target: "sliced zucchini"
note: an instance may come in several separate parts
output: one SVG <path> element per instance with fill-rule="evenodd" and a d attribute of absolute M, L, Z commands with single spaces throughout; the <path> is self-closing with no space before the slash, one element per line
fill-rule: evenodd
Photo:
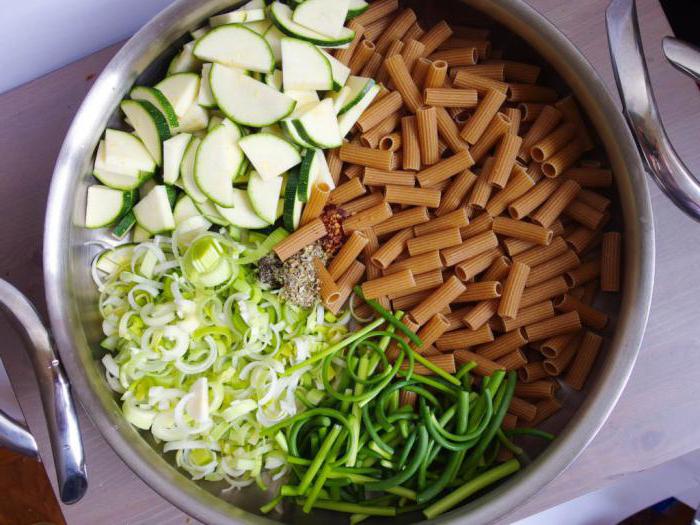
<path fill-rule="evenodd" d="M 377 85 L 373 85 L 360 101 L 349 110 L 338 116 L 338 124 L 341 137 L 345 137 L 352 128 L 356 122 L 378 94 L 381 88 Z"/>
<path fill-rule="evenodd" d="M 298 172 L 297 197 L 303 202 L 307 202 L 314 182 L 314 177 L 315 153 L 316 149 L 307 149 Z"/>
<path fill-rule="evenodd" d="M 167 184 L 174 184 L 179 177 L 181 164 L 187 147 L 192 139 L 192 135 L 187 133 L 183 133 L 166 140 L 163 144 L 163 181 Z"/>
<path fill-rule="evenodd" d="M 149 102 L 152 104 L 164 115 L 169 126 L 174 129 L 179 125 L 178 118 L 174 108 L 168 99 L 161 91 L 155 88 L 144 86 L 136 86 L 130 93 L 130 98 L 137 100 L 144 100 Z"/>
<path fill-rule="evenodd" d="M 339 147 L 342 143 L 342 139 L 332 100 L 325 99 L 309 109 L 303 114 L 292 121 L 301 138 L 318 148 L 325 149 Z"/>
<path fill-rule="evenodd" d="M 195 56 L 201 60 L 218 63 L 227 66 L 265 73 L 271 72 L 274 68 L 274 56 L 269 44 L 261 35 L 243 26 L 234 24 L 217 27 L 198 40 L 194 49 Z"/>
<path fill-rule="evenodd" d="M 264 80 L 265 84 L 277 90 L 278 91 L 282 91 L 283 82 L 282 79 L 282 71 L 276 68 L 273 72 L 266 75 Z"/>
<path fill-rule="evenodd" d="M 322 150 L 315 150 L 315 177 L 314 182 L 323 182 L 327 184 L 332 191 L 336 186 L 331 174 L 325 154 Z"/>
<path fill-rule="evenodd" d="M 262 36 L 265 35 L 266 31 L 273 25 L 271 19 L 259 20 L 261 21 L 249 22 L 245 23 L 244 26 Z M 274 54 L 274 48 L 273 50 L 273 56 Z"/>
<path fill-rule="evenodd" d="M 138 225 L 150 233 L 155 235 L 159 233 L 174 230 L 175 223 L 166 187 L 162 185 L 158 185 L 151 190 L 134 208 L 134 213 Z"/>
<path fill-rule="evenodd" d="M 133 252 L 136 245 L 135 243 L 126 243 L 110 249 L 105 250 L 98 255 L 95 264 L 97 269 L 106 273 L 110 274 L 121 268 L 129 264 L 133 255 Z"/>
<path fill-rule="evenodd" d="M 87 193 L 87 197 L 85 221 L 85 226 L 90 229 L 105 227 L 117 221 L 123 214 L 128 212 L 132 204 L 132 193 L 119 190 L 100 185 L 93 185 L 88 188 Z"/>
<path fill-rule="evenodd" d="M 155 86 L 166 98 L 170 103 L 174 109 L 178 117 L 184 116 L 195 101 L 199 91 L 200 76 L 195 73 L 184 72 L 168 76 Z"/>
<path fill-rule="evenodd" d="M 339 116 L 348 111 L 363 100 L 364 97 L 371 88 L 375 85 L 375 81 L 371 78 L 355 76 L 350 76 L 347 81 L 345 86 L 351 90 L 351 94 L 348 96 L 346 101 L 342 104 L 338 112 Z"/>
<path fill-rule="evenodd" d="M 289 37 L 284 37 L 281 42 L 283 83 L 284 90 L 331 90 L 333 86 L 333 76 L 330 62 L 319 48 L 309 42 Z"/>
<path fill-rule="evenodd" d="M 228 226 L 229 224 L 227 220 L 218 212 L 214 204 L 211 201 L 207 200 L 201 203 L 193 201 L 195 206 L 206 219 L 211 222 L 218 225 L 223 226 Z"/>
<path fill-rule="evenodd" d="M 130 190 L 139 186 L 145 178 L 149 177 L 151 173 L 146 173 L 136 169 L 128 169 L 121 168 L 122 173 L 119 172 L 120 168 L 116 167 L 113 169 L 107 164 L 105 153 L 105 141 L 103 140 L 99 143 L 94 165 L 93 174 L 101 183 L 112 188 L 122 190 Z M 138 137 L 128 134 L 127 135 L 138 141 Z"/>
<path fill-rule="evenodd" d="M 153 174 L 156 169 L 156 163 L 142 141 L 135 135 L 120 130 L 109 129 L 105 130 L 104 146 L 101 156 L 98 148 L 95 167 L 122 174 Z"/>
<path fill-rule="evenodd" d="M 135 243 L 139 243 L 147 240 L 151 238 L 152 234 L 137 224 L 134 226 L 133 241 Z"/>
<path fill-rule="evenodd" d="M 240 24 L 248 22 L 254 22 L 264 20 L 266 17 L 264 8 L 260 8 L 258 9 L 240 9 L 230 12 L 210 17 L 209 22 L 212 28 L 228 24 Z"/>
<path fill-rule="evenodd" d="M 259 217 L 270 224 L 274 223 L 277 217 L 277 208 L 283 181 L 283 177 L 276 177 L 266 180 L 261 177 L 257 172 L 253 171 L 250 175 L 250 179 L 247 188 L 247 192 L 252 208 Z"/>
<path fill-rule="evenodd" d="M 345 45 L 351 42 L 355 36 L 354 31 L 344 27 L 340 30 L 340 34 L 336 37 L 330 37 L 309 29 L 293 21 L 292 17 L 293 13 L 292 9 L 279 1 L 276 1 L 269 6 L 269 15 L 275 25 L 286 35 L 308 41 L 315 44 L 328 47 Z"/>
<path fill-rule="evenodd" d="M 186 220 L 196 216 L 200 216 L 202 215 L 189 195 L 184 194 L 178 199 L 173 210 L 173 215 L 176 226 L 178 225 Z"/>
<path fill-rule="evenodd" d="M 237 126 L 229 122 L 224 121 L 221 125 L 210 131 L 202 141 L 198 149 L 195 162 L 194 176 L 197 186 L 211 201 L 223 207 L 230 207 L 234 205 L 233 198 L 233 182 L 240 170 L 244 157 L 243 153 L 238 144 L 241 134 Z"/>
<path fill-rule="evenodd" d="M 275 178 L 301 162 L 301 156 L 298 151 L 292 144 L 276 135 L 265 133 L 256 133 L 244 137 L 239 141 L 239 145 L 261 178 L 265 180 Z"/>
<path fill-rule="evenodd" d="M 266 4 L 265 0 L 251 0 L 239 8 L 241 10 L 264 9 L 266 8 Z"/>
<path fill-rule="evenodd" d="M 319 47 L 319 51 L 326 57 L 330 64 L 333 80 L 333 91 L 338 91 L 346 84 L 351 72 L 350 68 Z"/>
<path fill-rule="evenodd" d="M 186 149 L 180 167 L 180 178 L 184 190 L 192 199 L 196 203 L 201 203 L 208 200 L 206 195 L 200 190 L 195 181 L 194 174 L 196 155 L 201 142 L 201 138 L 193 137 Z"/>
<path fill-rule="evenodd" d="M 202 72 L 197 100 L 197 103 L 204 108 L 212 108 L 216 107 L 216 102 L 211 92 L 211 89 L 209 83 L 209 76 L 212 64 L 208 63 L 202 66 Z"/>
<path fill-rule="evenodd" d="M 292 98 L 268 86 L 245 75 L 239 70 L 216 64 L 211 68 L 210 81 L 211 89 L 218 106 L 231 120 L 244 125 L 255 127 L 261 127 L 270 125 L 284 118 L 293 111 L 296 103 Z"/>
<path fill-rule="evenodd" d="M 227 208 L 216 206 L 217 211 L 232 225 L 243 228 L 254 229 L 259 229 L 267 227 L 269 223 L 258 216 L 255 212 L 249 199 L 246 191 L 237 188 L 233 190 L 234 194 L 234 204 L 232 208 Z"/>
<path fill-rule="evenodd" d="M 192 36 L 193 41 L 197 40 L 206 34 L 211 28 L 210 26 L 206 25 L 190 32 L 191 38 Z M 193 44 L 196 42 L 191 42 Z"/>
<path fill-rule="evenodd" d="M 352 95 L 352 90 L 348 86 L 344 86 L 338 91 L 332 92 L 329 96 L 333 101 L 335 113 L 339 114 L 344 104 L 348 102 Z"/>
<path fill-rule="evenodd" d="M 281 40 L 285 35 L 279 29 L 275 24 L 271 24 L 263 34 L 263 36 L 268 43 L 272 51 L 276 64 L 280 64 L 282 59 L 281 50 Z"/>
<path fill-rule="evenodd" d="M 290 172 L 287 177 L 284 197 L 283 214 L 283 226 L 290 232 L 296 230 L 299 225 L 303 206 L 303 202 L 298 197 L 298 187 L 299 173 L 295 170 Z"/>
<path fill-rule="evenodd" d="M 321 34 L 329 38 L 338 38 L 343 30 L 349 7 L 349 0 L 306 0 L 295 8 L 291 19 L 298 24 L 306 28 Z"/>
<path fill-rule="evenodd" d="M 207 132 L 212 130 L 223 122 L 224 119 L 225 118 L 217 115 L 215 115 L 210 118 L 210 120 L 207 128 Z"/>
<path fill-rule="evenodd" d="M 194 56 L 193 51 L 195 42 L 193 41 L 185 44 L 182 49 L 171 61 L 167 71 L 167 75 L 172 75 L 184 72 L 198 72 L 201 67 L 201 62 Z M 208 29 L 203 29 L 205 33 Z"/>
<path fill-rule="evenodd" d="M 134 129 L 136 134 L 143 142 L 148 151 L 158 166 L 162 166 L 162 142 L 166 140 L 170 137 L 170 129 L 163 115 L 151 103 L 146 101 L 124 100 L 120 106 Z"/>
<path fill-rule="evenodd" d="M 346 21 L 356 17 L 363 13 L 368 9 L 369 5 L 365 0 L 350 0 L 349 5 L 348 13 L 347 14 Z"/>
<path fill-rule="evenodd" d="M 179 133 L 192 133 L 206 129 L 209 122 L 209 115 L 208 111 L 197 103 L 193 103 L 187 113 L 179 119 L 180 124 L 175 131 Z"/>

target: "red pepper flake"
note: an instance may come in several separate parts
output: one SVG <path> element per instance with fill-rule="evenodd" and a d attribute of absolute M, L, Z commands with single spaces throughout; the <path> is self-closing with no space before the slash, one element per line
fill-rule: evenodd
<path fill-rule="evenodd" d="M 327 205 L 324 209 L 320 217 L 325 226 L 328 233 L 320 241 L 324 251 L 330 256 L 335 255 L 345 241 L 346 237 L 342 229 L 343 220 L 347 218 L 347 214 L 343 209 L 333 205 Z"/>

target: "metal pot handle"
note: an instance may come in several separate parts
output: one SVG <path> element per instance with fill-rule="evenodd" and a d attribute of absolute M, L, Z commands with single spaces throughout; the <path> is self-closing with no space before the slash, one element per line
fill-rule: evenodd
<path fill-rule="evenodd" d="M 616 82 L 623 104 L 623 111 L 646 167 L 662 190 L 677 206 L 694 219 L 700 221 L 700 183 L 685 165 L 674 149 L 660 119 L 649 78 L 640 37 L 636 6 L 634 0 L 612 0 L 606 11 L 606 22 L 612 62 Z M 682 72 L 689 72 L 700 63 L 700 54 L 694 55 L 698 51 L 689 46 L 677 46 L 678 40 L 665 45 L 667 53 L 669 48 L 674 51 L 683 50 L 679 53 Z M 694 72 L 700 76 L 700 71 Z"/>
<path fill-rule="evenodd" d="M 70 392 L 70 387 L 56 352 L 53 347 L 48 333 L 33 306 L 21 292 L 0 278 L 0 306 L 10 314 L 26 341 L 26 345 L 37 380 L 50 436 L 61 501 L 68 504 L 75 503 L 81 499 L 87 488 L 87 478 L 83 448 L 76 411 Z M 36 456 L 36 444 L 31 435 L 15 422 L 6 416 L 0 420 L 0 433 L 4 430 L 14 432 L 5 436 L 7 443 L 12 439 L 15 450 L 25 449 Z"/>

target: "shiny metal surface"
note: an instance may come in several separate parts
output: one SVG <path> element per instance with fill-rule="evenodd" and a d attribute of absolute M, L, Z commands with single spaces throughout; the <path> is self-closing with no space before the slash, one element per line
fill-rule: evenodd
<path fill-rule="evenodd" d="M 65 503 L 70 504 L 79 501 L 87 489 L 87 477 L 82 443 L 77 416 L 70 392 L 70 388 L 57 355 L 54 350 L 48 333 L 32 305 L 21 292 L 5 281 L 0 279 L 0 304 L 16 323 L 24 338 L 38 384 L 51 441 L 61 500 Z M 16 435 L 21 440 L 16 442 L 17 447 L 31 448 L 36 456 L 36 444 L 31 436 L 25 431 Z M 26 440 L 31 437 L 31 444 Z"/>
<path fill-rule="evenodd" d="M 663 50 L 666 57 L 677 69 L 697 80 L 700 80 L 700 48 L 672 37 L 665 37 L 663 41 Z"/>
<path fill-rule="evenodd" d="M 35 439 L 25 426 L 0 410 L 0 447 L 4 447 L 23 455 L 37 460 L 39 457 L 37 445 Z"/>
<path fill-rule="evenodd" d="M 220 493 L 221 486 L 193 483 L 152 447 L 151 443 L 124 420 L 94 352 L 100 337 L 100 321 L 96 306 L 96 293 L 90 277 L 90 261 L 98 251 L 91 241 L 113 242 L 107 234 L 83 229 L 81 225 L 93 151 L 107 123 L 116 125 L 115 109 L 137 77 L 146 83 L 160 75 L 184 34 L 210 15 L 232 5 L 231 0 L 178 0 L 131 38 L 101 74 L 79 110 L 66 137 L 54 171 L 45 226 L 44 266 L 47 301 L 53 332 L 74 390 L 91 418 L 114 450 L 146 483 L 183 510 L 207 524 L 270 523 L 269 519 L 251 513 L 262 500 L 258 490 Z M 527 499 L 566 468 L 596 434 L 614 406 L 632 370 L 646 324 L 653 282 L 654 250 L 653 223 L 648 191 L 639 155 L 623 119 L 596 72 L 570 42 L 542 16 L 520 0 L 472 0 L 465 3 L 483 12 L 527 41 L 551 65 L 574 92 L 600 136 L 615 171 L 625 226 L 626 269 L 623 298 L 619 307 L 617 329 L 585 398 L 572 400 L 570 406 L 574 408 L 555 423 L 560 437 L 523 471 L 477 501 L 441 516 L 436 522 L 468 524 L 489 523 Z M 309 516 L 284 515 L 285 522 L 327 523 L 328 515 L 314 513 Z"/>
<path fill-rule="evenodd" d="M 623 110 L 631 131 L 648 170 L 664 193 L 680 208 L 691 217 L 700 221 L 700 184 L 695 176 L 690 172 L 676 152 L 667 135 L 659 114 L 649 78 L 644 56 L 634 0 L 613 0 L 607 9 L 606 20 L 611 57 L 616 81 L 623 103 Z M 678 56 L 680 63 L 697 68 L 698 57 L 690 55 L 691 48 L 685 48 L 683 54 Z M 680 51 L 680 45 L 671 45 L 671 50 Z"/>

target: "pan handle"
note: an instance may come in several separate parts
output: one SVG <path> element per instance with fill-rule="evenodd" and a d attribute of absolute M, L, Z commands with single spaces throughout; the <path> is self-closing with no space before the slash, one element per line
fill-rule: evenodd
<path fill-rule="evenodd" d="M 87 488 L 87 478 L 83 448 L 76 411 L 70 392 L 70 387 L 57 354 L 53 347 L 48 333 L 33 306 L 21 292 L 0 278 L 0 305 L 16 323 L 17 327 L 24 337 L 33 368 L 36 375 L 44 411 L 48 426 L 61 501 L 68 504 L 75 503 L 81 499 Z M 15 441 L 16 446 L 23 446 L 19 441 Z M 27 438 L 26 432 L 19 437 Z"/>
<path fill-rule="evenodd" d="M 25 426 L 0 410 L 0 446 L 7 448 L 13 451 L 33 459 L 38 459 L 39 457 L 37 444 L 32 435 Z"/>
<path fill-rule="evenodd" d="M 696 220 L 700 221 L 700 184 L 678 155 L 671 143 L 660 118 L 650 82 L 641 41 L 635 0 L 612 0 L 606 11 L 606 23 L 614 75 L 623 105 L 623 111 L 636 143 L 648 170 L 664 193 L 683 211 Z M 687 46 L 683 49 L 686 62 L 700 63 L 700 56 L 693 56 L 697 51 Z"/>

